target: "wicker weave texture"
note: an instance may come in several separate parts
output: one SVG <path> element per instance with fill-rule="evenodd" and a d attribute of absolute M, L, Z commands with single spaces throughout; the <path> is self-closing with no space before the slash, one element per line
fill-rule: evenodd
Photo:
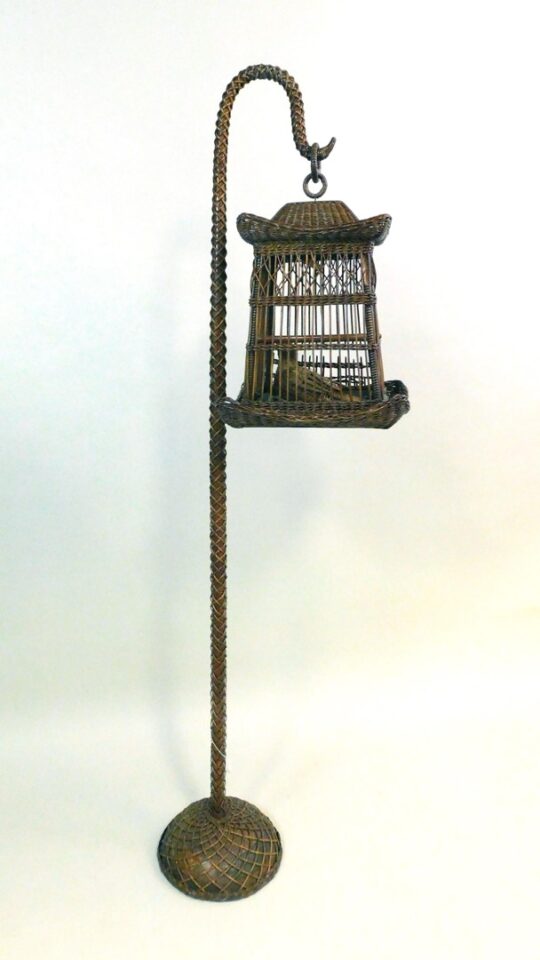
<path fill-rule="evenodd" d="M 160 841 L 158 853 L 160 868 L 170 882 L 183 892 L 197 899 L 228 901 L 244 898 L 256 892 L 274 876 L 280 864 L 282 853 L 280 837 L 270 820 L 255 806 L 238 798 L 228 797 L 224 800 L 221 818 L 214 816 L 210 799 L 203 799 L 191 804 L 170 823 Z"/>
<path fill-rule="evenodd" d="M 369 242 L 379 246 L 387 236 L 391 225 L 391 215 L 384 214 L 362 220 L 358 220 L 349 208 L 342 201 L 295 202 L 284 205 L 272 219 L 246 213 L 240 214 L 237 219 L 237 227 L 240 234 L 245 241 L 252 244 L 285 241 L 345 242 Z"/>
<path fill-rule="evenodd" d="M 281 843 L 279 835 L 269 819 L 250 803 L 225 795 L 226 729 L 226 426 L 218 407 L 226 398 L 226 210 L 228 142 L 231 111 L 237 94 L 249 82 L 259 79 L 275 81 L 283 87 L 290 101 L 292 130 L 296 147 L 305 158 L 312 156 L 306 136 L 302 96 L 294 79 L 285 71 L 270 65 L 254 65 L 240 72 L 227 87 L 220 103 L 215 132 L 212 209 L 210 360 L 210 549 L 211 571 L 211 796 L 190 805 L 173 819 L 161 837 L 157 854 L 161 870 L 173 885 L 190 896 L 212 901 L 241 899 L 258 890 L 273 877 L 281 861 Z M 317 152 L 321 160 L 327 157 L 336 141 L 332 140 Z"/>
<path fill-rule="evenodd" d="M 342 242 L 348 249 L 336 254 L 346 260 L 351 244 L 359 245 L 363 288 L 346 291 L 350 305 L 363 305 L 365 328 L 346 332 L 351 345 L 361 344 L 370 364 L 369 402 L 363 400 L 365 386 L 359 381 L 356 403 L 335 401 L 336 385 L 327 374 L 336 362 L 323 360 L 319 372 L 306 369 L 310 360 L 295 359 L 295 350 L 302 350 L 312 333 L 299 331 L 304 342 L 280 342 L 283 377 L 278 369 L 274 378 L 278 391 L 269 402 L 241 397 L 236 401 L 226 398 L 226 259 L 228 138 L 232 108 L 239 91 L 252 80 L 263 79 L 280 83 L 289 97 L 293 137 L 297 150 L 312 163 L 312 178 L 314 159 L 324 160 L 333 149 L 334 139 L 321 149 L 307 142 L 302 96 L 295 81 L 287 72 L 275 66 L 257 65 L 244 69 L 228 84 L 220 104 L 215 132 L 212 209 L 210 359 L 210 547 L 211 578 L 211 796 L 191 804 L 173 819 L 160 838 L 158 857 L 161 870 L 170 883 L 189 896 L 210 901 L 237 900 L 256 892 L 274 876 L 282 859 L 281 837 L 269 819 L 252 804 L 225 794 L 226 743 L 226 632 L 227 628 L 226 461 L 226 426 L 373 426 L 386 429 L 408 410 L 407 390 L 398 380 L 385 384 L 378 356 L 379 339 L 375 300 L 375 273 L 370 247 L 383 241 L 391 222 L 386 215 L 361 221 L 341 202 L 285 205 L 271 222 L 245 214 L 238 220 L 263 256 L 265 243 L 288 244 L 293 235 L 302 257 L 315 240 L 322 245 L 325 230 L 333 246 Z M 315 403 L 291 402 L 287 368 L 294 363 L 303 363 L 301 383 L 306 394 L 324 378 L 329 399 Z M 341 350 L 343 330 L 329 331 L 322 350 Z M 288 293 L 288 306 L 305 307 L 309 292 L 299 289 Z M 267 289 L 252 306 L 274 309 L 275 290 Z M 253 349 L 272 354 L 263 336 Z M 335 294 L 322 291 L 323 300 Z"/>
<path fill-rule="evenodd" d="M 211 275 L 210 372 L 210 530 L 211 552 L 211 797 L 216 810 L 222 806 L 225 795 L 226 701 L 226 426 L 217 405 L 226 398 L 226 283 L 227 175 L 228 143 L 231 113 L 235 99 L 244 86 L 254 80 L 263 79 L 279 83 L 287 94 L 290 104 L 292 130 L 295 146 L 304 157 L 310 157 L 310 146 L 307 140 L 302 96 L 295 80 L 285 71 L 272 65 L 255 65 L 242 70 L 228 85 L 223 95 L 217 117 L 214 148 L 212 216 Z M 319 149 L 319 159 L 326 158 L 335 144 L 332 139 L 327 146 Z"/>
<path fill-rule="evenodd" d="M 278 67 L 259 64 L 241 71 L 229 84 L 220 103 L 215 131 L 212 207 L 211 301 L 210 320 L 210 580 L 211 602 L 211 796 L 190 805 L 173 819 L 160 839 L 158 855 L 161 870 L 173 885 L 190 896 L 205 900 L 235 900 L 253 894 L 273 877 L 281 862 L 281 843 L 278 832 L 267 817 L 251 804 L 225 795 L 226 732 L 227 536 L 226 427 L 218 406 L 226 397 L 227 201 L 227 166 L 229 131 L 232 107 L 240 90 L 253 80 L 272 80 L 283 87 L 290 101 L 292 130 L 296 147 L 304 157 L 311 157 L 311 149 L 306 137 L 302 96 L 294 78 Z M 331 141 L 319 150 L 319 159 L 327 157 L 335 143 Z"/>
<path fill-rule="evenodd" d="M 341 201 L 321 201 L 316 203 L 309 201 L 287 203 L 280 208 L 273 218 L 274 222 L 286 227 L 295 228 L 300 231 L 307 230 L 325 230 L 350 224 L 358 223 L 358 219 L 349 207 Z"/>
<path fill-rule="evenodd" d="M 325 415 L 306 423 L 298 403 L 359 403 L 355 417 L 345 417 L 349 426 L 388 426 L 395 421 L 396 403 L 368 408 L 364 404 L 385 401 L 384 378 L 376 304 L 376 277 L 372 241 L 329 242 L 329 231 L 317 232 L 320 239 L 307 241 L 299 227 L 296 239 L 255 243 L 251 283 L 250 316 L 243 387 L 237 400 L 267 402 L 284 401 L 294 404 L 285 418 L 279 415 L 279 425 L 343 426 L 338 409 L 322 411 Z M 328 201 L 323 219 L 340 219 L 342 205 Z M 266 414 L 264 425 L 270 426 L 278 421 L 265 406 L 260 412 Z M 262 419 L 253 419 L 251 425 L 262 425 Z M 336 205 L 338 209 L 335 217 L 330 213 Z M 308 222 L 320 223 L 316 217 Z M 295 410 L 301 418 L 295 421 Z"/>
<path fill-rule="evenodd" d="M 401 381 L 389 381 L 385 385 L 388 396 L 385 400 L 380 401 L 348 403 L 332 402 L 312 403 L 300 403 L 277 401 L 268 402 L 226 399 L 217 405 L 218 413 L 229 426 L 237 428 L 248 427 L 293 427 L 298 428 L 321 427 L 390 429 L 409 409 L 408 390 Z"/>

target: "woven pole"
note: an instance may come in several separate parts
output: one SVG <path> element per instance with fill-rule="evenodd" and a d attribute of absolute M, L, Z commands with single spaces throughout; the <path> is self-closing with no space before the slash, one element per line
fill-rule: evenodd
<path fill-rule="evenodd" d="M 211 274 L 210 390 L 210 534 L 211 556 L 211 803 L 214 814 L 218 816 L 224 813 L 226 764 L 226 523 L 226 426 L 218 412 L 218 403 L 226 398 L 226 189 L 229 126 L 233 104 L 239 91 L 252 80 L 263 79 L 277 82 L 285 89 L 290 102 L 292 130 L 296 149 L 308 160 L 311 156 L 311 148 L 307 141 L 302 96 L 294 78 L 278 67 L 266 65 L 254 65 L 243 70 L 230 82 L 223 95 L 218 113 L 215 136 L 213 174 Z M 318 149 L 319 160 L 326 159 L 336 141 L 332 139 L 327 146 Z"/>

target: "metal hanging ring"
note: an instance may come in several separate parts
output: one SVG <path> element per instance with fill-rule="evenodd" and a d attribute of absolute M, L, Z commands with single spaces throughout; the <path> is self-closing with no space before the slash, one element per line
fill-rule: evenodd
<path fill-rule="evenodd" d="M 319 171 L 317 180 L 316 181 L 311 172 L 305 177 L 303 184 L 303 188 L 306 195 L 312 199 L 316 199 L 324 195 L 327 189 L 327 178 Z M 312 179 L 316 182 L 320 181 L 321 185 L 319 190 L 316 192 L 310 192 L 308 185 Z"/>

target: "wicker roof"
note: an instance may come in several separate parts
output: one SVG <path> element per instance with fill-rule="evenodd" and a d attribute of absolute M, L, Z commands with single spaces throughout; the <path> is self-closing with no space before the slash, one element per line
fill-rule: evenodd
<path fill-rule="evenodd" d="M 243 213 L 237 219 L 238 230 L 243 239 L 252 244 L 260 244 L 273 241 L 356 241 L 371 242 L 376 245 L 381 244 L 387 236 L 391 222 L 391 217 L 385 214 L 363 220 L 359 220 L 344 202 L 338 201 L 310 201 L 306 202 L 290 203 L 283 206 L 271 220 L 251 214 Z"/>

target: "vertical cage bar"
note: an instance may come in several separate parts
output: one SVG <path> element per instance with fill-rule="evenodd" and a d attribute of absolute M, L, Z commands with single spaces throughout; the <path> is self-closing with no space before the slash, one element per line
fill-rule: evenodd
<path fill-rule="evenodd" d="M 373 399 L 380 400 L 382 396 L 381 366 L 379 361 L 380 353 L 378 338 L 378 328 L 374 306 L 370 304 L 365 304 L 364 309 L 365 326 L 368 343 L 368 354 L 371 371 Z M 371 247 L 367 244 L 360 253 L 364 283 L 364 288 L 367 293 L 375 294 L 374 275 L 372 268 L 372 260 Z"/>

